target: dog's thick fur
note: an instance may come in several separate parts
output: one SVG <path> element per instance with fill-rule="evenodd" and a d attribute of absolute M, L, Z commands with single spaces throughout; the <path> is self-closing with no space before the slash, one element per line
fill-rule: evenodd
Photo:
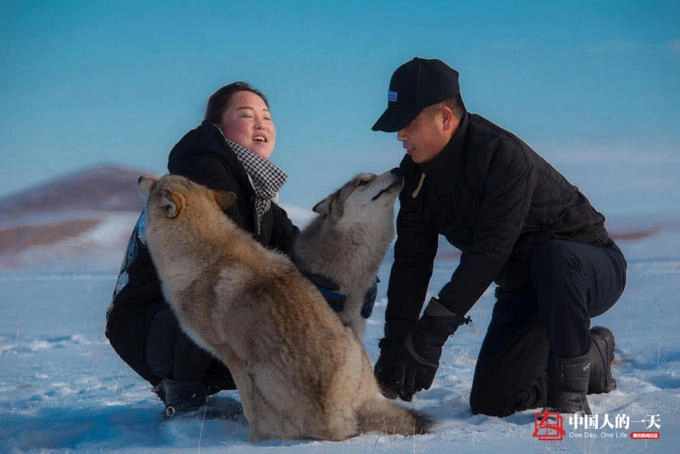
<path fill-rule="evenodd" d="M 394 236 L 394 204 L 402 186 L 402 180 L 397 168 L 377 176 L 369 173 L 363 173 L 356 176 L 335 192 L 317 204 L 313 209 L 318 215 L 301 233 L 296 241 L 293 252 L 293 260 L 303 272 L 321 275 L 339 285 L 338 293 L 346 295 L 347 299 L 343 310 L 337 313 L 343 323 L 351 328 L 362 341 L 367 321 L 361 314 L 367 292 L 375 281 L 379 267 Z"/>
<path fill-rule="evenodd" d="M 317 290 L 285 255 L 264 248 L 228 218 L 222 211 L 236 199 L 234 193 L 214 191 L 179 176 L 169 175 L 157 180 L 147 176 L 139 180 L 140 197 L 146 198 L 147 223 L 147 243 L 162 284 L 164 294 L 175 312 L 182 327 L 193 340 L 222 360 L 230 369 L 237 385 L 246 417 L 250 423 L 250 440 L 273 439 L 308 439 L 341 440 L 369 430 L 408 435 L 426 432 L 427 419 L 382 398 L 368 358 L 361 344 L 349 328 L 344 326 Z"/>

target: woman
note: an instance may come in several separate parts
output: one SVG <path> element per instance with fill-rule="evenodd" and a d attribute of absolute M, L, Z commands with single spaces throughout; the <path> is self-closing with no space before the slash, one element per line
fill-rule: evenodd
<path fill-rule="evenodd" d="M 276 131 L 266 97 L 245 82 L 236 82 L 221 88 L 210 97 L 202 124 L 185 135 L 170 152 L 168 167 L 170 173 L 182 175 L 211 188 L 231 191 L 237 194 L 237 200 L 225 213 L 244 229 L 250 231 L 257 240 L 266 247 L 288 253 L 299 230 L 292 223 L 284 210 L 277 205 L 278 191 L 285 181 L 286 174 L 268 161 L 276 142 Z M 232 377 L 224 365 L 188 338 L 179 327 L 173 312 L 164 300 L 158 278 L 145 244 L 145 215 L 143 211 L 132 234 L 107 316 L 106 335 L 119 356 L 141 376 L 154 386 L 154 390 L 165 404 L 168 414 L 197 408 L 204 404 L 207 396 L 223 389 L 236 389 Z"/>

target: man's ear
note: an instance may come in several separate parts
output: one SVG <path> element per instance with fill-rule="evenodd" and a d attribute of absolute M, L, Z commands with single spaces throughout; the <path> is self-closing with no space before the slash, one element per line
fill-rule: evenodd
<path fill-rule="evenodd" d="M 155 177 L 148 175 L 140 176 L 138 180 L 137 189 L 137 196 L 145 205 L 148 198 L 148 196 L 151 190 L 152 185 L 155 183 L 156 179 Z"/>
<path fill-rule="evenodd" d="M 449 107 L 445 105 L 441 105 L 439 108 L 440 121 L 444 131 L 450 130 L 454 125 L 456 119 L 455 118 L 452 111 Z"/>
<path fill-rule="evenodd" d="M 449 137 L 456 133 L 460 125 L 462 120 L 462 116 L 457 116 L 449 106 L 442 106 L 443 129 L 449 136 Z"/>
<path fill-rule="evenodd" d="M 176 218 L 184 209 L 185 205 L 185 199 L 183 195 L 177 192 L 166 189 L 161 197 L 160 206 L 164 209 L 166 217 L 170 219 Z"/>
<path fill-rule="evenodd" d="M 213 191 L 215 200 L 222 209 L 224 211 L 233 204 L 237 197 L 235 193 L 230 191 L 217 190 Z"/>

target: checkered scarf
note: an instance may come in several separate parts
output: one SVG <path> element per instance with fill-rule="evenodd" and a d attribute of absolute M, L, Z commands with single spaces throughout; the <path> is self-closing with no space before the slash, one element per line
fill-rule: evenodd
<path fill-rule="evenodd" d="M 257 229 L 259 233 L 263 216 L 270 208 L 272 201 L 278 201 L 278 192 L 285 182 L 287 177 L 285 172 L 267 160 L 262 158 L 241 145 L 236 143 L 225 136 L 225 141 L 234 152 L 240 162 L 244 167 L 249 177 L 256 196 L 255 204 L 257 220 Z"/>

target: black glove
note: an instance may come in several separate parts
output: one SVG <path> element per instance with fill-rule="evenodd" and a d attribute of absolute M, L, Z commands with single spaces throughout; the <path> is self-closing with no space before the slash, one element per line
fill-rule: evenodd
<path fill-rule="evenodd" d="M 385 329 L 385 337 L 380 340 L 379 345 L 381 351 L 380 356 L 374 368 L 374 374 L 380 386 L 382 394 L 389 399 L 395 399 L 399 394 L 400 388 L 394 384 L 394 380 L 395 372 L 394 368 L 396 360 L 402 348 L 404 341 L 409 335 L 416 322 L 405 320 L 396 319 L 386 320 Z"/>
<path fill-rule="evenodd" d="M 405 340 L 394 363 L 394 373 L 392 389 L 398 390 L 399 397 L 405 401 L 410 401 L 415 393 L 423 389 L 429 389 L 433 381 L 439 365 L 439 361 L 444 343 L 457 329 L 460 325 L 470 323 L 471 319 L 459 316 L 442 305 L 437 298 L 432 298 L 429 303 L 423 315 L 411 333 Z"/>
<path fill-rule="evenodd" d="M 321 293 L 329 305 L 334 311 L 339 312 L 343 310 L 346 302 L 346 295 L 336 292 L 340 289 L 339 285 L 330 279 L 320 275 L 312 273 L 303 273 L 303 275 L 313 283 Z"/>
<path fill-rule="evenodd" d="M 366 294 L 364 299 L 364 303 L 361 310 L 361 316 L 367 320 L 371 315 L 377 298 L 378 284 L 381 280 L 376 276 L 375 282 L 368 290 Z"/>
<path fill-rule="evenodd" d="M 374 369 L 374 374 L 379 385 L 383 395 L 389 399 L 395 399 L 399 394 L 399 387 L 395 385 L 393 378 L 395 374 L 394 368 L 398 355 L 401 350 L 403 342 L 390 340 L 386 338 L 382 338 L 379 343 L 379 347 L 381 351 L 379 358 Z"/>

